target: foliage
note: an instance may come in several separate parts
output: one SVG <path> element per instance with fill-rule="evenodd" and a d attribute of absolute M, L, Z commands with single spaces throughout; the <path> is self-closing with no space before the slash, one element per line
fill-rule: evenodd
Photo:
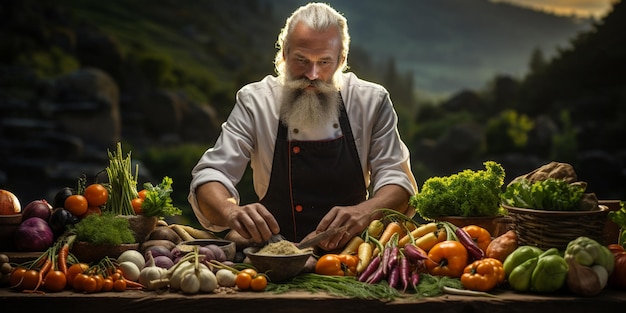
<path fill-rule="evenodd" d="M 442 216 L 461 216 L 465 217 L 494 216 L 500 214 L 500 200 L 501 188 L 504 182 L 505 172 L 501 165 L 493 161 L 484 162 L 486 170 L 480 170 L 476 171 L 467 169 L 459 173 L 441 177 L 437 176 L 426 179 L 419 193 L 411 197 L 410 202 L 421 216 L 427 219 L 432 219 Z"/>
<path fill-rule="evenodd" d="M 513 207 L 534 209 L 539 210 L 564 211 L 575 211 L 580 209 L 579 204 L 582 196 L 585 191 L 585 186 L 578 184 L 571 184 L 562 179 L 548 178 L 548 179 L 532 182 L 523 179 L 518 181 L 515 181 L 508 185 L 505 191 L 502 195 L 502 202 Z"/>
<path fill-rule="evenodd" d="M 172 184 L 173 182 L 171 178 L 165 176 L 160 184 L 154 186 L 149 182 L 144 183 L 144 188 L 147 190 L 146 197 L 142 205 L 143 212 L 142 214 L 147 216 L 166 217 L 181 215 L 182 211 L 173 205 L 170 195 L 173 191 Z"/>
<path fill-rule="evenodd" d="M 128 220 L 117 216 L 111 213 L 102 213 L 101 215 L 95 214 L 91 214 L 85 217 L 72 227 L 78 241 L 83 241 L 96 244 L 105 244 L 118 245 L 122 244 L 135 243 L 135 239 Z"/>
<path fill-rule="evenodd" d="M 533 129 L 534 123 L 527 115 L 518 113 L 517 111 L 508 109 L 502 112 L 497 116 L 488 120 L 486 132 L 488 145 L 488 151 L 494 153 L 499 153 L 509 151 L 521 151 L 526 145 L 528 141 L 528 133 Z"/>

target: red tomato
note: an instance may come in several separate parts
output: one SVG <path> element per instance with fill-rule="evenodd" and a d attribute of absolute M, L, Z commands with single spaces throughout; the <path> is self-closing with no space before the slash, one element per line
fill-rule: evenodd
<path fill-rule="evenodd" d="M 619 288 L 626 288 L 626 252 L 622 246 L 618 244 L 611 244 L 607 246 L 615 258 L 615 262 L 613 272 L 610 274 L 608 282 L 610 285 Z"/>

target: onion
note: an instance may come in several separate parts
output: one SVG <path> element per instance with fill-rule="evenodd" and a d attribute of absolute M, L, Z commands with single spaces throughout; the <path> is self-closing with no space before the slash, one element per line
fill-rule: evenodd
<path fill-rule="evenodd" d="M 155 266 L 162 268 L 167 269 L 171 268 L 174 264 L 173 260 L 172 259 L 165 256 L 161 255 L 159 256 L 154 257 L 154 260 Z"/>
<path fill-rule="evenodd" d="M 37 217 L 31 217 L 21 223 L 15 231 L 14 237 L 16 248 L 20 251 L 29 251 L 33 252 L 38 251 L 46 251 L 54 242 L 54 236 L 52 230 L 46 221 Z"/>
<path fill-rule="evenodd" d="M 32 201 L 26 205 L 22 211 L 22 221 L 24 221 L 31 217 L 38 217 L 46 221 L 48 221 L 51 215 L 52 211 L 52 207 L 46 200 L 42 199 L 43 200 L 36 200 Z"/>
<path fill-rule="evenodd" d="M 18 198 L 11 192 L 7 190 L 0 189 L 0 215 L 12 215 L 21 213 L 21 206 Z"/>
<path fill-rule="evenodd" d="M 168 257 L 168 258 L 172 259 L 172 255 L 171 251 L 167 248 L 163 246 L 151 246 L 144 250 L 144 257 L 147 261 L 149 258 L 147 253 L 151 253 L 153 257 L 164 256 Z"/>

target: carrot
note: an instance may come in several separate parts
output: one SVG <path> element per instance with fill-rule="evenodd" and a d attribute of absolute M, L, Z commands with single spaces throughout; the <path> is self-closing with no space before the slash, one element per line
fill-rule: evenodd
<path fill-rule="evenodd" d="M 357 253 L 359 261 L 358 262 L 356 270 L 358 274 L 362 273 L 367 267 L 372 260 L 373 250 L 372 244 L 368 242 L 363 242 L 359 245 Z"/>
<path fill-rule="evenodd" d="M 406 235 L 401 224 L 395 221 L 393 221 L 388 223 L 383 232 L 378 240 L 382 246 L 385 246 L 386 244 L 391 238 L 393 234 L 398 234 L 398 236 L 402 236 Z M 374 255 L 380 253 L 380 249 L 379 251 L 377 247 L 374 251 Z"/>
<path fill-rule="evenodd" d="M 64 273 L 65 274 L 67 274 L 68 267 L 67 266 L 67 258 L 69 254 L 69 245 L 65 244 L 61 247 L 61 248 L 58 253 L 58 257 L 57 266 L 58 270 Z"/>
<path fill-rule="evenodd" d="M 408 234 L 404 236 L 399 240 L 398 245 L 399 247 L 403 247 L 410 242 L 411 242 L 427 234 L 427 233 L 436 231 L 438 226 L 436 222 L 429 222 L 431 223 L 423 224 L 416 228 Z"/>
<path fill-rule="evenodd" d="M 446 232 L 443 228 L 441 229 L 437 229 L 436 231 L 427 233 L 427 234 L 419 238 L 415 241 L 415 245 L 420 248 L 427 252 L 438 242 L 443 241 L 447 238 Z"/>
<path fill-rule="evenodd" d="M 358 250 L 360 246 L 364 241 L 360 236 L 355 236 L 348 242 L 340 254 L 344 254 L 351 255 L 357 254 Z"/>
<path fill-rule="evenodd" d="M 48 256 L 47 255 L 46 260 L 40 269 L 39 272 L 37 284 L 34 289 L 30 290 L 25 290 L 23 291 L 29 293 L 38 292 L 39 288 L 43 282 L 45 275 L 52 269 L 53 263 L 52 257 Z"/>

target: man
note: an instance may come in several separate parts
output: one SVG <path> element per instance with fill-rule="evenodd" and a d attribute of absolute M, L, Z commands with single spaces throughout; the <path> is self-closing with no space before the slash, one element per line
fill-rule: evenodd
<path fill-rule="evenodd" d="M 244 86 L 237 94 L 235 106 L 222 128 L 222 132 L 214 146 L 206 151 L 192 171 L 189 200 L 200 223 L 215 232 L 229 229 L 235 241 L 262 243 L 278 232 L 295 243 L 318 232 L 347 225 L 347 231 L 321 242 L 317 247 L 329 251 L 342 247 L 353 237 L 365 229 L 371 220 L 380 217 L 380 207 L 406 212 L 409 208 L 407 199 L 418 190 L 409 165 L 409 151 L 398 135 L 396 114 L 386 90 L 378 85 L 358 79 L 354 74 L 345 73 L 350 40 L 346 19 L 327 4 L 311 3 L 296 10 L 287 20 L 277 42 L 279 49 L 274 60 L 278 77 L 268 76 L 261 81 Z M 251 165 L 255 191 L 261 200 L 257 203 L 239 204 L 239 196 L 235 186 L 242 177 L 249 161 Z M 368 190 L 372 190 L 372 196 L 368 198 Z"/>

